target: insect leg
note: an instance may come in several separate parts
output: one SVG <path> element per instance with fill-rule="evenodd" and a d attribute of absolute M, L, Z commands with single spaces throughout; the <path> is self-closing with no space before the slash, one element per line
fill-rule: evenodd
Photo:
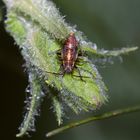
<path fill-rule="evenodd" d="M 76 65 L 82 66 L 84 63 L 89 63 L 89 62 L 86 57 L 82 56 L 78 56 L 78 59 L 76 61 Z"/>
<path fill-rule="evenodd" d="M 80 49 L 79 49 L 78 53 L 78 57 L 83 56 L 84 56 L 84 50 Z"/>
<path fill-rule="evenodd" d="M 78 68 L 79 68 L 84 71 L 90 73 L 90 76 L 91 74 L 94 78 L 95 77 L 95 73 L 94 75 L 90 70 L 85 69 L 86 67 L 87 66 L 83 67 L 81 66 L 85 64 L 85 66 L 87 62 L 92 68 L 90 69 L 93 69 L 93 65 L 92 62 L 85 57 L 78 57 L 78 62 L 76 63 L 77 67 Z M 82 61 L 82 64 L 79 64 L 79 61 L 81 63 Z"/>
<path fill-rule="evenodd" d="M 76 65 L 75 67 L 78 72 L 79 76 L 75 76 L 77 77 L 80 77 L 81 81 L 85 82 L 87 81 L 83 80 L 83 77 L 85 77 L 81 75 L 80 70 Z M 90 77 L 86 77 L 84 78 L 88 78 Z M 72 75 L 74 76 L 76 75 Z"/>

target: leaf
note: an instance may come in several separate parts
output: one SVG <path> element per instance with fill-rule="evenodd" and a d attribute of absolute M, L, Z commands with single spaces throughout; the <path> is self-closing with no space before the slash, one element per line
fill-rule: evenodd
<path fill-rule="evenodd" d="M 38 113 L 40 103 L 43 96 L 44 95 L 42 91 L 41 86 L 39 83 L 38 78 L 37 80 L 36 73 L 35 75 L 33 71 L 30 73 L 29 74 L 29 79 L 30 91 L 30 95 L 27 100 L 26 103 L 27 101 L 26 107 L 26 111 L 23 122 L 19 128 L 20 132 L 15 136 L 20 137 L 26 134 L 28 134 L 28 131 L 35 131 L 35 116 L 38 116 L 39 115 L 39 111 Z"/>
<path fill-rule="evenodd" d="M 83 109 L 87 111 L 91 109 L 95 109 L 100 105 L 105 102 L 106 99 L 105 90 L 106 89 L 97 70 L 94 65 L 87 62 L 86 62 L 79 68 L 82 75 L 84 81 L 82 81 L 79 77 L 75 77 L 75 76 L 79 76 L 79 74 L 75 68 L 74 73 L 73 75 L 67 74 L 65 74 L 63 78 L 60 74 L 59 76 L 60 70 L 60 66 L 62 62 L 58 60 L 57 54 L 57 50 L 59 50 L 61 46 L 47 37 L 47 34 L 43 33 L 38 30 L 34 31 L 30 37 L 31 39 L 27 44 L 33 47 L 31 48 L 34 48 L 29 51 L 33 51 L 34 56 L 30 57 L 31 61 L 32 61 L 33 65 L 42 70 L 46 78 L 46 80 L 44 79 L 48 85 L 49 85 L 55 88 L 59 91 L 58 95 L 64 102 L 65 100 L 65 96 L 69 96 L 69 99 L 66 104 L 71 104 L 68 102 L 78 102 L 76 106 L 71 108 L 74 110 L 81 110 Z M 52 74 L 54 73 L 58 73 L 58 75 Z"/>
<path fill-rule="evenodd" d="M 17 17 L 16 13 L 12 12 L 9 12 L 7 15 L 7 19 L 6 21 L 5 19 L 6 29 L 14 38 L 17 44 L 20 45 L 24 42 L 26 36 L 26 32 L 25 28 L 22 24 L 21 21 L 18 20 L 18 15 Z"/>
<path fill-rule="evenodd" d="M 31 23 L 27 23 L 28 26 L 24 25 L 23 24 L 20 28 L 21 23 L 13 17 L 14 22 L 10 23 L 12 20 L 12 16 L 10 15 L 10 21 L 6 22 L 8 25 L 8 30 L 9 24 L 10 24 L 12 29 L 11 30 L 15 37 L 21 37 L 21 38 L 17 40 L 21 40 L 25 38 L 23 34 L 21 34 L 17 29 L 15 33 L 15 25 L 18 25 L 18 29 L 20 29 L 23 33 L 26 32 L 26 38 L 24 42 L 25 43 L 21 43 L 22 53 L 26 61 L 26 66 L 30 65 L 35 67 L 37 71 L 38 74 L 40 69 L 41 70 L 41 74 L 42 80 L 45 76 L 44 81 L 49 85 L 57 89 L 60 93 L 59 98 L 63 98 L 61 99 L 70 107 L 75 111 L 78 113 L 81 109 L 87 111 L 93 109 L 95 109 L 100 105 L 105 102 L 106 98 L 105 94 L 101 91 L 105 89 L 103 88 L 105 87 L 100 86 L 101 79 L 96 69 L 92 64 L 85 62 L 80 68 L 80 73 L 81 71 L 83 77 L 90 77 L 88 78 L 82 78 L 85 80 L 83 81 L 78 77 L 73 76 L 68 74 L 63 77 L 60 75 L 56 75 L 52 73 L 60 73 L 60 66 L 62 62 L 59 62 L 58 58 L 57 57 L 57 50 L 61 49 L 62 47 L 57 42 L 57 41 L 50 39 L 46 33 L 39 29 Z M 79 76 L 79 74 L 75 68 L 74 72 L 74 76 L 75 75 Z M 78 104 L 69 106 L 71 105 L 69 104 L 73 102 L 73 103 L 78 102 L 76 103 Z M 65 100 L 65 96 L 69 96 L 69 99 Z M 61 118 L 59 117 L 58 122 L 60 122 Z M 56 116 L 61 116 L 62 115 L 58 115 Z M 23 41 L 19 41 L 17 42 L 21 42 Z"/>

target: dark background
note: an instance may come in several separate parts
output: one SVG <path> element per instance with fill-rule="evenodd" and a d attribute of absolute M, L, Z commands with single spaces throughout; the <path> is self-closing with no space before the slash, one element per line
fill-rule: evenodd
<path fill-rule="evenodd" d="M 140 1 L 138 0 L 64 0 L 54 0 L 61 11 L 62 15 L 66 15 L 66 21 L 73 25 L 77 25 L 78 30 L 83 31 L 90 40 L 96 43 L 99 48 L 111 49 L 129 46 L 140 46 Z M 16 138 L 15 135 L 18 131 L 17 127 L 21 124 L 23 110 L 25 97 L 25 89 L 28 84 L 27 80 L 27 76 L 22 66 L 24 62 L 16 45 L 14 45 L 14 39 L 5 32 L 3 23 L 1 21 L 0 26 L 0 140 L 7 140 L 5 139 L 13 140 L 20 139 L 45 140 L 45 133 L 57 127 L 54 115 L 50 109 L 51 103 L 46 96 L 41 107 L 41 115 L 36 122 L 36 132 L 32 133 L 32 137 L 29 138 L 26 136 L 22 138 Z M 140 100 L 140 48 L 139 50 L 123 57 L 123 63 L 117 62 L 113 65 L 108 65 L 104 68 L 98 67 L 101 74 L 109 90 L 109 102 L 100 109 L 97 113 L 139 104 Z M 110 119 L 87 124 L 70 130 L 55 136 L 49 139 L 56 140 L 62 139 L 85 140 L 129 140 L 140 139 L 140 112 L 138 112 Z M 84 118 L 95 113 L 83 114 L 75 117 L 73 114 L 69 114 L 71 119 L 63 121 L 65 124 L 74 120 Z"/>

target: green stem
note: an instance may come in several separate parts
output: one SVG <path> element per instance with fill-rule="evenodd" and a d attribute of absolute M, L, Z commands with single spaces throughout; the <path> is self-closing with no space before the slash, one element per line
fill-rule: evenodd
<path fill-rule="evenodd" d="M 120 109 L 113 111 L 109 112 L 96 116 L 87 118 L 87 119 L 82 120 L 69 124 L 59 128 L 55 129 L 51 131 L 46 134 L 46 137 L 50 137 L 54 135 L 58 134 L 64 131 L 78 126 L 94 121 L 106 119 L 114 117 L 125 114 L 134 112 L 139 111 L 140 111 L 140 105 L 136 105 L 138 106 L 129 107 L 129 108 Z"/>

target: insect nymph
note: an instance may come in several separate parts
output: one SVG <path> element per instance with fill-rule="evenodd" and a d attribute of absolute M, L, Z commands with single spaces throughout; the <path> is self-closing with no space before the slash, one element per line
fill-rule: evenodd
<path fill-rule="evenodd" d="M 75 63 L 77 59 L 78 55 L 78 41 L 77 41 L 75 36 L 74 33 L 70 33 L 69 37 L 68 37 L 64 43 L 64 46 L 61 52 L 61 56 L 63 71 L 65 73 L 72 73 L 75 66 Z"/>
<path fill-rule="evenodd" d="M 79 70 L 77 66 L 76 65 L 78 61 L 78 56 L 80 56 L 78 49 L 78 46 L 79 44 L 73 32 L 71 32 L 64 42 L 63 45 L 62 49 L 57 51 L 57 54 L 59 59 L 61 63 L 60 70 L 62 71 L 59 73 L 52 72 L 48 72 L 46 73 L 51 73 L 57 75 L 62 75 L 64 76 L 66 74 L 72 74 L 75 67 L 76 68 L 77 68 L 79 75 L 80 76 L 76 75 L 74 75 L 72 76 L 79 77 L 80 77 L 82 81 L 82 78 Z"/>

